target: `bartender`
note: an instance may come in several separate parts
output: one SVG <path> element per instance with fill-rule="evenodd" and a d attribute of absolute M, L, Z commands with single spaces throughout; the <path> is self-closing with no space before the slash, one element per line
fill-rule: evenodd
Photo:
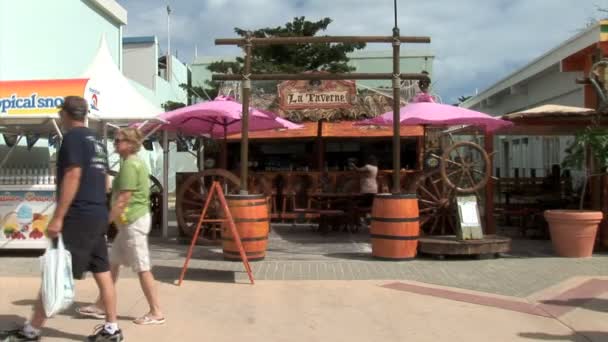
<path fill-rule="evenodd" d="M 369 155 L 366 160 L 366 164 L 360 168 L 356 167 L 351 161 L 351 167 L 355 170 L 360 173 L 360 192 L 365 195 L 362 204 L 367 207 L 371 207 L 372 203 L 373 203 L 374 195 L 378 193 L 378 184 L 377 182 L 378 166 L 377 158 L 373 155 Z"/>

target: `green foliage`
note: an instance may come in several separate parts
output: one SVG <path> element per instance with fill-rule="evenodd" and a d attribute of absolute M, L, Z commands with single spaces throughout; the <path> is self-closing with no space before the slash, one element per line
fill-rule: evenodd
<path fill-rule="evenodd" d="M 466 101 L 472 97 L 473 96 L 460 96 L 458 99 L 459 103 L 462 103 Z"/>
<path fill-rule="evenodd" d="M 296 73 L 308 71 L 347 72 L 354 71 L 354 67 L 349 67 L 347 54 L 354 51 L 365 47 L 365 43 L 349 44 L 313 44 L 257 46 L 253 48 L 252 73 Z M 262 28 L 251 32 L 252 36 L 257 38 L 272 37 L 309 37 L 314 36 L 327 29 L 333 20 L 329 18 L 324 18 L 318 21 L 308 21 L 304 16 L 295 18 L 283 26 Z M 214 73 L 226 73 L 230 71 L 234 74 L 241 73 L 244 63 L 243 57 L 238 57 L 233 61 L 220 61 L 209 64 L 208 69 Z M 217 96 L 219 86 L 218 82 L 207 81 L 205 90 L 212 98 Z M 235 28 L 235 32 L 242 37 L 247 37 L 247 31 L 240 28 Z"/>
<path fill-rule="evenodd" d="M 562 164 L 563 168 L 571 168 L 582 169 L 585 165 L 585 155 L 586 147 L 589 146 L 596 161 L 600 163 L 600 167 L 608 166 L 608 130 L 595 127 L 587 127 L 584 131 L 576 135 L 574 141 L 566 150 L 567 154 Z"/>
<path fill-rule="evenodd" d="M 197 97 L 206 100 L 212 100 L 217 97 L 217 93 L 218 89 L 214 89 L 210 88 L 209 89 L 198 86 L 191 86 L 187 84 L 183 83 L 178 86 L 183 89 L 187 91 L 188 98 Z"/>
<path fill-rule="evenodd" d="M 349 60 L 346 54 L 365 47 L 364 43 L 356 44 L 312 44 L 257 46 L 253 48 L 252 72 L 278 73 L 276 72 L 293 73 L 306 71 L 319 70 L 334 72 L 346 72 L 355 70 L 346 64 Z M 315 22 L 308 21 L 303 17 L 295 17 L 292 22 L 286 23 L 284 27 L 264 28 L 253 31 L 252 36 L 257 38 L 272 37 L 309 37 L 316 36 L 320 31 L 325 31 L 332 21 L 329 17 Z M 246 37 L 247 31 L 235 27 L 235 32 L 242 37 Z M 238 63 L 242 64 L 242 58 L 237 58 Z"/>
<path fill-rule="evenodd" d="M 166 101 L 162 106 L 165 111 L 170 111 L 181 108 L 186 106 L 184 103 L 171 101 Z"/>

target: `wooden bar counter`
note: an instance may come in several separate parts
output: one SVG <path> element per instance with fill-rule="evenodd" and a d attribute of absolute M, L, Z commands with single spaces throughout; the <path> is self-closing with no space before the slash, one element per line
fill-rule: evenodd
<path fill-rule="evenodd" d="M 268 200 L 270 216 L 273 221 L 287 221 L 301 218 L 310 219 L 317 218 L 312 214 L 302 214 L 302 209 L 307 209 L 315 206 L 313 193 L 359 193 L 359 183 L 360 173 L 353 171 L 249 171 L 248 185 L 250 194 L 265 194 Z M 414 170 L 402 170 L 401 175 L 402 192 L 410 193 L 414 190 L 413 185 L 420 171 Z M 391 190 L 392 170 L 379 170 L 377 180 L 380 193 L 387 193 Z M 176 175 L 177 191 L 179 192 L 185 180 L 194 173 L 179 173 Z"/>

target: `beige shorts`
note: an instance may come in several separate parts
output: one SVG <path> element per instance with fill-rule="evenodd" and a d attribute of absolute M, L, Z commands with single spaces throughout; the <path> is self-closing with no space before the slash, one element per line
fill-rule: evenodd
<path fill-rule="evenodd" d="M 113 265 L 119 265 L 131 267 L 134 272 L 142 272 L 151 270 L 148 242 L 148 237 L 151 227 L 151 215 L 148 213 L 130 224 L 124 225 L 117 225 L 118 233 L 113 241 L 110 253 L 110 263 Z"/>

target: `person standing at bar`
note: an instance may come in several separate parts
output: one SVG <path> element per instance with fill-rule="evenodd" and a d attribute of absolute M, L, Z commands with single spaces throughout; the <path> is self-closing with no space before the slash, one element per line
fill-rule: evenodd
<path fill-rule="evenodd" d="M 360 173 L 360 193 L 364 194 L 364 198 L 361 204 L 366 207 L 371 207 L 374 197 L 378 192 L 377 174 L 378 174 L 378 166 L 377 158 L 373 155 L 369 155 L 366 160 L 366 163 L 363 167 L 359 168 L 352 164 L 351 165 L 356 171 Z"/>

